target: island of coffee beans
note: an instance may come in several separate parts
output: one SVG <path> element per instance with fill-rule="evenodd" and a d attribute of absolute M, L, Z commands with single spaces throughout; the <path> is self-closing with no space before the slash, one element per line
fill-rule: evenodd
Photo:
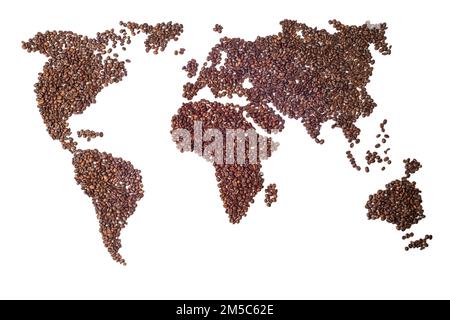
<path fill-rule="evenodd" d="M 103 137 L 103 132 L 97 132 L 92 130 L 86 129 L 81 129 L 83 130 L 78 130 L 77 133 L 78 138 L 84 138 L 88 141 L 92 141 L 90 140 L 99 137 Z"/>
<path fill-rule="evenodd" d="M 415 249 L 420 248 L 418 249 L 423 250 L 428 247 L 429 247 L 428 240 L 432 240 L 434 236 L 430 235 L 425 235 L 425 237 L 417 240 L 410 241 L 410 242 L 406 248 L 405 246 L 405 251 L 409 251 L 411 249 Z"/>
<path fill-rule="evenodd" d="M 196 60 L 194 59 L 192 59 L 187 62 L 186 66 L 184 66 L 183 65 L 182 70 L 186 71 L 188 77 L 191 78 L 196 76 L 198 71 L 198 66 L 199 66 Z"/>
<path fill-rule="evenodd" d="M 126 63 L 130 63 L 130 59 L 120 60 L 117 50 L 125 51 L 134 36 L 141 33 L 147 35 L 144 44 L 146 52 L 158 53 L 165 50 L 170 40 L 176 41 L 183 31 L 183 25 L 170 22 L 153 25 L 130 22 L 120 22 L 121 29 L 117 31 L 112 29 L 97 33 L 95 38 L 91 38 L 68 31 L 55 31 L 39 32 L 31 39 L 22 43 L 22 48 L 30 52 L 38 52 L 49 58 L 38 76 L 38 81 L 35 85 L 36 101 L 44 123 L 51 138 L 60 142 L 63 148 L 73 154 L 73 165 L 75 169 L 75 180 L 92 200 L 100 225 L 100 231 L 105 246 L 113 259 L 125 265 L 125 261 L 119 253 L 121 246 L 120 233 L 127 223 L 127 219 L 134 213 L 138 202 L 144 195 L 141 173 L 128 161 L 94 149 L 83 150 L 77 147 L 78 143 L 73 136 L 68 121 L 73 114 L 81 114 L 92 104 L 96 103 L 96 96 L 107 86 L 122 81 L 127 74 Z M 77 131 L 78 138 L 85 138 L 89 141 L 94 138 L 103 136 L 103 132 L 97 132 L 87 129 Z"/>
<path fill-rule="evenodd" d="M 224 27 L 219 24 L 215 24 L 214 28 L 213 26 L 213 31 L 218 33 L 222 33 L 223 29 L 223 28 Z"/>
<path fill-rule="evenodd" d="M 272 204 L 277 201 L 278 197 L 278 190 L 276 184 L 273 183 L 268 185 L 265 190 L 265 202 L 268 207 L 271 207 Z"/>

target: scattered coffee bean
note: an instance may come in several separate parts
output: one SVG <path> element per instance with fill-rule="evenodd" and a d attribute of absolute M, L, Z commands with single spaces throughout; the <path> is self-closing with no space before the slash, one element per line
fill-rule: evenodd
<path fill-rule="evenodd" d="M 389 165 L 392 163 L 389 158 L 390 157 L 385 157 L 383 158 L 379 155 L 377 151 L 373 151 L 367 150 L 365 158 L 366 161 L 368 166 L 378 163 L 380 164 L 384 162 Z M 387 120 L 385 120 L 381 123 L 380 124 L 380 128 L 384 130 L 387 122 Z M 376 150 L 377 149 L 381 147 L 381 143 L 377 143 L 375 146 Z M 381 141 L 383 144 L 387 142 L 388 141 L 384 138 L 383 137 Z M 380 133 L 376 135 L 376 138 L 380 138 L 382 136 Z M 383 172 L 386 168 L 387 167 L 383 166 L 382 165 L 381 169 Z M 391 149 L 387 148 L 389 149 L 384 150 L 384 154 L 388 154 L 386 153 Z"/>
<path fill-rule="evenodd" d="M 355 158 L 350 150 L 349 149 L 346 153 L 347 157 L 349 160 L 349 161 L 353 168 L 354 168 L 358 171 L 362 170 L 361 169 L 361 167 L 357 165 Z M 367 173 L 367 170 L 366 171 Z"/>
<path fill-rule="evenodd" d="M 103 132 L 98 132 L 91 130 L 79 130 L 78 132 L 77 130 L 77 135 L 80 139 L 80 137 L 85 138 L 89 141 L 94 138 L 99 137 L 103 137 Z"/>
<path fill-rule="evenodd" d="M 403 241 L 404 240 L 408 239 L 414 236 L 414 234 L 412 231 L 411 233 L 407 233 L 403 236 L 402 237 Z"/>

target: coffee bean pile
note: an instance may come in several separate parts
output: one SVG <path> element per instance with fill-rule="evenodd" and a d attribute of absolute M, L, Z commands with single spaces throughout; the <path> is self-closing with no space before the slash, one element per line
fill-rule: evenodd
<path fill-rule="evenodd" d="M 369 48 L 371 44 L 375 44 L 375 49 L 385 55 L 391 54 L 391 50 L 386 41 L 385 32 L 388 27 L 384 23 L 376 26 L 365 24 L 361 26 L 347 26 L 335 20 L 328 22 L 337 30 L 333 34 L 292 20 L 281 21 L 282 31 L 275 35 L 257 38 L 253 41 L 246 41 L 242 39 L 224 37 L 211 50 L 207 59 L 210 65 L 203 65 L 198 77 L 194 83 L 189 82 L 184 85 L 183 96 L 188 99 L 193 99 L 202 88 L 209 87 L 215 97 L 231 97 L 235 94 L 245 98 L 254 105 L 265 105 L 270 104 L 283 115 L 295 119 L 300 119 L 310 136 L 318 143 L 323 143 L 323 139 L 318 139 L 322 124 L 330 120 L 334 121 L 333 128 L 340 127 L 349 142 L 356 140 L 360 132 L 354 123 L 361 117 L 369 116 L 376 105 L 365 88 L 372 74 L 374 61 Z M 252 84 L 251 88 L 244 87 L 245 80 Z M 222 53 L 226 53 L 226 59 L 223 63 Z"/>
<path fill-rule="evenodd" d="M 186 66 L 183 66 L 182 69 L 183 70 L 187 72 L 187 76 L 190 78 L 195 77 L 197 74 L 199 65 L 195 59 L 192 59 L 187 62 Z"/>
<path fill-rule="evenodd" d="M 133 22 L 126 22 L 121 21 L 120 25 L 126 28 L 130 31 L 133 36 L 142 32 L 147 35 L 147 37 L 144 43 L 147 52 L 153 51 L 154 55 L 164 51 L 170 41 L 178 41 L 179 37 L 183 31 L 183 25 L 181 24 L 169 22 L 165 23 L 159 23 L 153 26 L 146 23 L 140 24 Z"/>
<path fill-rule="evenodd" d="M 223 28 L 224 27 L 219 24 L 215 24 L 214 29 L 213 27 L 213 31 L 218 33 L 222 33 L 223 29 Z"/>
<path fill-rule="evenodd" d="M 379 219 L 396 225 L 397 230 L 405 231 L 425 217 L 422 205 L 421 191 L 416 187 L 416 183 L 405 179 L 395 180 L 387 184 L 385 190 L 380 190 L 376 193 L 371 195 L 364 208 L 368 209 L 367 217 L 372 220 Z"/>
<path fill-rule="evenodd" d="M 86 141 L 91 141 L 91 139 L 99 137 L 103 137 L 103 132 L 97 132 L 92 130 L 86 129 L 86 131 L 85 129 L 77 131 L 77 136 L 80 138 L 85 138 L 88 140 Z"/>
<path fill-rule="evenodd" d="M 215 165 L 216 175 L 220 192 L 220 196 L 227 214 L 229 215 L 229 221 L 234 224 L 239 223 L 243 217 L 245 217 L 250 206 L 250 204 L 254 203 L 254 198 L 258 192 L 262 190 L 264 181 L 260 164 L 241 165 L 233 164 L 231 165 Z"/>
<path fill-rule="evenodd" d="M 406 158 L 408 159 L 403 160 L 403 162 L 405 165 L 405 177 L 408 178 L 413 174 L 419 170 L 422 166 L 420 162 L 418 160 L 414 159 Z"/>
<path fill-rule="evenodd" d="M 97 217 L 100 223 L 100 230 L 103 240 L 105 246 L 114 260 L 125 265 L 125 261 L 119 253 L 121 246 L 120 234 L 122 229 L 126 226 L 128 218 L 134 213 L 138 202 L 144 195 L 142 180 L 139 170 L 135 169 L 131 163 L 120 158 L 115 158 L 110 154 L 93 150 L 77 150 L 74 155 L 73 160 L 73 164 L 75 168 L 75 180 L 81 187 L 86 194 L 91 198 L 96 210 Z"/>
<path fill-rule="evenodd" d="M 39 33 L 21 46 L 29 52 L 40 52 L 49 58 L 38 78 L 38 83 L 35 84 L 35 92 L 39 110 L 49 133 L 52 138 L 60 141 L 64 149 L 74 152 L 77 144 L 72 137 L 68 122 L 69 117 L 74 114 L 81 114 L 90 105 L 96 102 L 96 95 L 107 85 L 121 81 L 126 74 L 124 62 L 112 57 L 103 58 L 102 53 L 105 49 L 104 41 L 111 36 L 107 33 L 99 34 L 94 40 L 71 32 L 59 31 L 49 31 L 44 33 Z"/>
<path fill-rule="evenodd" d="M 272 203 L 277 202 L 278 192 L 276 184 L 270 184 L 266 187 L 265 192 L 265 202 L 268 207 L 271 207 Z"/>
<path fill-rule="evenodd" d="M 135 210 L 137 202 L 143 195 L 140 173 L 129 162 L 95 150 L 81 150 L 77 148 L 77 143 L 71 136 L 68 120 L 74 114 L 82 114 L 88 106 L 96 102 L 96 96 L 104 88 L 111 84 L 120 82 L 127 74 L 125 66 L 130 60 L 119 60 L 119 54 L 114 50 L 121 46 L 123 52 L 131 42 L 131 38 L 141 31 L 149 36 L 145 42 L 146 50 L 163 51 L 170 40 L 176 40 L 182 31 L 182 25 L 169 23 L 158 24 L 154 27 L 147 24 L 127 23 L 120 22 L 126 29 L 121 29 L 117 34 L 113 29 L 97 33 L 96 38 L 89 38 L 70 31 L 48 31 L 44 33 L 37 33 L 32 39 L 22 43 L 22 48 L 30 52 L 39 52 L 49 58 L 38 76 L 38 81 L 35 85 L 36 100 L 43 120 L 52 139 L 59 140 L 63 148 L 73 153 L 73 163 L 75 167 L 76 180 L 92 199 L 100 222 L 100 229 L 105 245 L 113 258 L 120 263 L 125 262 L 118 252 L 121 246 L 119 237 L 121 229 L 126 225 L 126 220 Z M 81 130 L 76 134 L 89 140 L 104 134 L 88 130 Z"/>
<path fill-rule="evenodd" d="M 223 144 L 223 162 L 213 162 L 221 198 L 225 209 L 231 223 L 238 223 L 246 214 L 257 193 L 262 190 L 264 181 L 262 171 L 261 160 L 264 159 L 258 152 L 256 163 L 251 163 L 249 157 L 250 147 L 248 136 L 245 134 L 245 158 L 242 164 L 237 163 L 238 153 L 237 147 L 241 141 L 238 137 L 235 142 L 235 147 L 233 151 L 235 161 L 232 165 L 225 162 L 226 152 L 225 140 Z M 205 155 L 205 150 L 211 142 L 204 141 L 202 142 L 201 150 L 196 151 L 194 147 L 194 121 L 201 121 L 203 135 L 207 129 L 218 129 L 224 138 L 226 135 L 226 129 L 238 129 L 247 130 L 255 128 L 243 117 L 243 107 L 232 104 L 222 104 L 218 102 L 212 102 L 205 100 L 199 100 L 201 101 L 185 103 L 172 118 L 172 135 L 176 129 L 184 129 L 188 130 L 191 136 L 191 151 L 195 151 Z M 269 137 L 267 140 L 267 157 L 271 156 L 273 142 Z M 258 143 L 257 147 L 260 151 L 259 135 L 257 135 Z M 205 157 L 211 161 L 211 157 L 207 154 Z M 176 144 L 180 142 L 175 139 Z"/>
<path fill-rule="evenodd" d="M 406 234 L 402 236 L 402 240 L 403 240 L 410 239 L 408 238 L 414 237 L 414 233 L 412 232 L 410 233 L 406 233 Z"/>
<path fill-rule="evenodd" d="M 420 248 L 418 249 L 423 250 L 428 247 L 429 247 L 428 240 L 432 240 L 434 236 L 430 235 L 425 235 L 425 237 L 420 239 L 411 241 L 407 247 L 405 247 L 405 251 L 409 251 L 411 249 Z"/>
<path fill-rule="evenodd" d="M 112 29 L 97 34 L 96 38 L 90 38 L 68 31 L 48 31 L 44 33 L 38 33 L 30 40 L 22 43 L 22 48 L 30 52 L 39 52 L 49 58 L 38 77 L 38 81 L 35 85 L 36 98 L 41 115 L 51 137 L 55 140 L 59 140 L 63 147 L 73 153 L 76 149 L 77 143 L 71 136 L 68 120 L 73 114 L 82 114 L 87 107 L 96 102 L 96 96 L 104 87 L 121 81 L 127 74 L 124 61 L 119 61 L 117 52 L 110 56 L 114 48 L 131 44 L 131 39 L 124 28 L 118 34 Z M 120 22 L 120 24 L 129 28 L 134 36 L 136 27 L 149 35 L 145 43 L 147 48 L 163 51 L 169 41 L 178 37 L 183 30 L 182 25 L 169 23 L 158 24 L 154 27 L 147 24 L 126 23 Z"/>

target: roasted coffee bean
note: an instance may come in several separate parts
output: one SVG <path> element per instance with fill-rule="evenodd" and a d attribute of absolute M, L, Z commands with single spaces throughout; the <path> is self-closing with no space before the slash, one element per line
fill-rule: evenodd
<path fill-rule="evenodd" d="M 265 192 L 265 202 L 268 207 L 271 207 L 272 203 L 276 202 L 277 200 L 278 192 L 276 184 L 270 184 L 266 187 Z"/>
<path fill-rule="evenodd" d="M 403 236 L 402 237 L 403 241 L 404 240 L 408 239 L 414 236 L 414 234 L 412 231 L 411 233 L 407 233 Z"/>
<path fill-rule="evenodd" d="M 215 24 L 214 29 L 213 27 L 213 31 L 218 33 L 222 33 L 223 29 L 223 27 L 219 24 Z"/>
<path fill-rule="evenodd" d="M 349 161 L 353 168 L 354 168 L 358 171 L 362 170 L 361 169 L 357 164 L 355 159 L 351 151 L 349 149 L 347 152 L 346 150 L 347 157 L 349 160 Z M 366 171 L 367 173 L 367 170 Z"/>

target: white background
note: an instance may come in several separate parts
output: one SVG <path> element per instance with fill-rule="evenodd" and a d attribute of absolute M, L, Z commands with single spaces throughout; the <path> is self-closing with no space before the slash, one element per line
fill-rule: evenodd
<path fill-rule="evenodd" d="M 450 298 L 450 236 L 448 150 L 448 119 L 449 29 L 445 1 L 224 1 L 220 2 L 166 1 L 107 1 L 10 1 L 2 4 L 0 24 L 2 29 L 0 134 L 1 138 L 0 231 L 0 298 L 240 298 L 256 299 L 269 298 Z M 279 30 L 279 20 L 290 18 L 330 30 L 327 20 L 335 18 L 347 24 L 361 24 L 367 21 L 388 23 L 388 41 L 393 45 L 391 57 L 375 54 L 375 71 L 368 89 L 378 105 L 371 117 L 357 123 L 363 129 L 359 160 L 367 148 L 374 145 L 379 122 L 387 118 L 394 164 L 384 172 L 359 173 L 352 169 L 344 155 L 348 145 L 339 130 L 331 130 L 328 123 L 321 133 L 326 142 L 322 147 L 313 142 L 298 121 L 287 121 L 287 128 L 276 138 L 282 145 L 271 159 L 262 164 L 266 183 L 277 182 L 280 200 L 270 208 L 264 206 L 262 191 L 240 225 L 231 225 L 222 207 L 212 167 L 194 154 L 179 154 L 169 135 L 171 118 L 182 102 L 182 85 L 187 79 L 181 68 L 188 59 L 195 57 L 201 63 L 220 36 L 211 30 L 216 22 L 224 26 L 224 35 L 252 40 L 258 35 L 276 34 Z M 146 192 L 122 237 L 122 253 L 129 265 L 124 267 L 114 262 L 103 247 L 93 206 L 74 181 L 70 154 L 48 135 L 37 108 L 32 87 L 46 59 L 37 53 L 27 54 L 20 45 L 40 30 L 69 30 L 91 36 L 99 31 L 118 26 L 119 20 L 154 23 L 171 20 L 185 24 L 185 32 L 179 42 L 171 43 L 165 53 L 157 56 L 145 54 L 142 38 L 135 38 L 127 53 L 133 62 L 128 65 L 129 75 L 121 83 L 108 87 L 98 95 L 97 103 L 80 116 L 71 117 L 72 131 L 84 128 L 103 131 L 106 137 L 82 146 L 98 148 L 129 160 L 142 171 Z M 418 235 L 432 233 L 434 237 L 428 250 L 408 252 L 402 250 L 406 243 L 394 226 L 377 221 L 368 221 L 364 207 L 368 195 L 402 174 L 402 160 L 406 157 L 417 157 L 424 166 L 414 177 L 422 190 L 427 218 L 412 230 Z M 181 47 L 187 48 L 185 56 L 174 56 L 173 51 Z"/>

